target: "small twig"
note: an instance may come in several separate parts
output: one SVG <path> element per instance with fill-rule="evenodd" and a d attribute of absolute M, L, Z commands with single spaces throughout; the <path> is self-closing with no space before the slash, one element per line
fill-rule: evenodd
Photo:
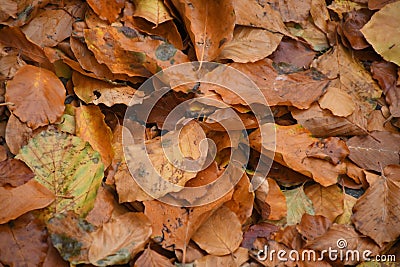
<path fill-rule="evenodd" d="M 3 102 L 5 103 L 0 103 L 0 106 L 6 106 L 11 105 L 9 106 L 14 106 L 15 104 L 11 102 Z"/>

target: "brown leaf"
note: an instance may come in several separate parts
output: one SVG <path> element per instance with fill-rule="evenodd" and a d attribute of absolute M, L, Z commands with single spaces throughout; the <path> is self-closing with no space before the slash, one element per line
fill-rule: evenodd
<path fill-rule="evenodd" d="M 89 106 L 82 106 L 76 109 L 76 132 L 79 137 L 88 142 L 94 149 L 100 153 L 102 160 L 106 168 L 109 166 L 114 155 L 113 149 L 111 143 L 112 138 L 112 134 L 111 130 L 105 122 L 104 120 L 104 116 L 99 107 L 91 105 Z"/>
<path fill-rule="evenodd" d="M 23 32 L 30 41 L 41 47 L 46 47 L 44 46 L 52 47 L 56 46 L 60 42 L 67 38 L 71 35 L 72 29 L 73 17 L 69 13 L 62 9 L 54 10 L 50 9 L 46 9 L 42 11 L 28 24 L 21 28 Z"/>
<path fill-rule="evenodd" d="M 343 22 L 342 27 L 343 32 L 349 42 L 353 48 L 357 50 L 367 48 L 369 44 L 364 37 L 360 30 L 370 19 L 373 12 L 367 9 L 362 9 L 358 10 L 355 10 L 347 13 Z"/>
<path fill-rule="evenodd" d="M 250 250 L 254 248 L 254 241 L 258 238 L 262 238 L 269 239 L 272 233 L 273 233 L 279 230 L 279 227 L 273 224 L 266 223 L 264 222 L 260 222 L 262 223 L 255 224 L 250 226 L 248 230 L 244 232 L 243 236 L 243 240 L 241 246 Z"/>
<path fill-rule="evenodd" d="M 93 239 L 93 243 L 90 247 L 88 256 L 91 263 L 97 266 L 103 266 L 121 264 L 125 264 L 139 252 L 143 250 L 151 235 L 151 224 L 148 218 L 142 213 L 130 212 L 117 217 L 113 220 L 105 224 L 96 231 L 91 233 Z"/>
<path fill-rule="evenodd" d="M 148 201 L 143 202 L 145 207 L 145 214 L 150 220 L 152 224 L 152 239 L 163 246 L 163 248 L 170 249 L 177 249 L 184 250 L 189 242 L 190 239 L 196 231 L 209 217 L 215 210 L 232 197 L 232 191 L 214 202 L 201 206 L 190 208 L 186 208 L 169 205 L 156 200 Z"/>
<path fill-rule="evenodd" d="M 350 52 L 343 47 L 339 45 L 332 50 L 327 52 L 316 60 L 312 65 L 315 67 L 329 78 L 333 79 L 337 78 L 340 84 L 334 85 L 344 91 L 351 96 L 356 106 L 356 110 L 358 106 L 365 119 L 371 111 L 375 109 L 376 103 L 376 99 L 381 96 L 381 90 L 372 78 L 369 72 L 363 68 L 363 66 L 352 56 Z"/>
<path fill-rule="evenodd" d="M 98 105 L 101 103 L 106 105 L 106 106 L 110 107 L 116 104 L 124 104 L 128 106 L 134 104 L 139 103 L 143 100 L 137 96 L 135 89 L 129 86 L 117 85 L 113 84 L 103 81 L 95 79 L 82 75 L 77 72 L 73 72 L 72 80 L 74 85 L 74 91 L 77 96 L 87 104 L 92 103 Z"/>
<path fill-rule="evenodd" d="M 68 261 L 72 264 L 89 263 L 88 255 L 90 247 L 93 241 L 93 237 L 89 234 L 95 230 L 95 227 L 83 219 L 78 217 L 74 212 L 70 211 L 65 213 L 59 214 L 49 220 L 46 224 L 49 231 L 51 240 L 53 245 L 58 251 L 64 260 Z"/>
<path fill-rule="evenodd" d="M 15 159 L 8 159 L 8 160 L 0 162 L 0 186 L 10 185 L 13 187 L 21 186 L 22 185 L 33 178 L 34 176 L 33 172 L 26 165 L 26 164 L 19 160 Z"/>
<path fill-rule="evenodd" d="M 308 157 L 313 157 L 327 160 L 336 165 L 344 161 L 344 159 L 348 156 L 350 152 L 345 142 L 339 138 L 335 137 L 329 137 L 320 141 L 315 142 L 308 147 L 306 153 Z"/>
<path fill-rule="evenodd" d="M 233 3 L 236 16 L 236 24 L 246 26 L 263 28 L 272 32 L 278 32 L 283 34 L 287 36 L 291 36 L 282 20 L 282 18 L 278 11 L 277 11 L 266 2 L 265 3 L 261 3 L 255 0 L 244 1 L 238 0 L 234 0 Z"/>
<path fill-rule="evenodd" d="M 303 42 L 297 41 L 287 37 L 284 37 L 277 48 L 272 54 L 269 58 L 273 60 L 276 64 L 282 63 L 286 63 L 290 65 L 294 66 L 298 68 L 309 68 L 312 62 L 312 61 L 316 54 L 313 50 L 310 49 L 308 45 L 304 44 Z"/>
<path fill-rule="evenodd" d="M 340 215 L 336 218 L 335 222 L 339 224 L 351 224 L 351 217 L 353 214 L 352 210 L 357 200 L 356 198 L 350 195 L 346 194 L 344 194 L 344 203 L 343 214 Z"/>
<path fill-rule="evenodd" d="M 104 20 L 108 20 L 111 23 L 115 21 L 118 18 L 119 14 L 124 6 L 124 1 L 118 0 L 109 1 L 103 0 L 89 0 L 88 3 L 95 13 L 98 14 L 100 18 Z"/>
<path fill-rule="evenodd" d="M 27 65 L 20 68 L 12 80 L 8 82 L 6 94 L 6 101 L 14 103 L 15 104 L 9 107 L 18 118 L 23 122 L 25 122 L 33 129 L 55 122 L 62 116 L 64 110 L 65 90 L 63 84 L 54 73 L 42 68 L 36 67 L 31 65 Z"/>
<path fill-rule="evenodd" d="M 400 165 L 390 165 L 385 168 L 383 174 L 380 179 L 370 186 L 367 190 L 358 200 L 353 208 L 353 213 L 352 220 L 357 230 L 370 237 L 381 246 L 386 242 L 392 241 L 398 238 L 400 234 L 400 199 L 398 196 L 400 192 Z"/>
<path fill-rule="evenodd" d="M 274 69 L 272 61 L 268 59 L 264 59 L 253 63 L 245 63 L 247 64 L 233 63 L 230 66 L 246 74 L 259 88 L 270 106 L 280 105 L 285 105 L 294 106 L 301 109 L 306 109 L 322 95 L 329 82 L 324 76 L 317 72 L 309 70 L 290 74 L 280 74 Z M 242 81 L 235 77 L 232 77 L 225 72 L 225 68 L 217 68 L 206 75 L 212 77 L 214 81 L 227 86 L 228 88 L 235 89 L 241 86 L 248 87 L 247 83 L 242 85 Z M 222 87 L 213 87 L 211 89 L 220 95 L 225 103 L 232 105 L 239 104 L 246 105 L 251 104 L 246 102 L 231 91 Z M 263 72 L 263 76 L 258 74 Z M 239 94 L 242 96 L 246 94 Z"/>
<path fill-rule="evenodd" d="M 211 61 L 217 57 L 223 49 L 224 45 L 232 39 L 235 21 L 235 13 L 233 8 L 232 1 L 227 0 L 202 2 L 201 0 L 195 0 L 191 1 L 185 0 L 173 0 L 171 1 L 179 12 L 184 21 L 185 25 L 195 49 L 196 54 L 198 61 Z M 225 18 L 222 20 L 219 18 Z"/>
<path fill-rule="evenodd" d="M 49 246 L 48 247 L 47 253 L 43 263 L 42 267 L 55 267 L 53 266 L 62 267 L 66 267 L 70 266 L 68 262 L 62 259 L 62 258 L 59 253 L 56 249 L 52 244 L 50 238 L 48 238 L 47 242 Z"/>
<path fill-rule="evenodd" d="M 339 88 L 334 87 L 330 86 L 327 90 L 323 96 L 318 100 L 318 102 L 321 108 L 330 110 L 335 116 L 346 117 L 350 115 L 354 112 L 356 108 L 352 98 L 349 94 Z"/>
<path fill-rule="evenodd" d="M 17 49 L 21 54 L 31 59 L 36 62 L 40 63 L 43 68 L 52 69 L 53 67 L 51 63 L 48 60 L 42 49 L 38 46 L 29 41 L 19 27 L 5 27 L 0 30 L 0 42 L 5 45 L 9 47 L 13 47 Z"/>
<path fill-rule="evenodd" d="M 304 110 L 292 109 L 291 112 L 293 116 L 297 121 L 300 124 L 309 130 L 314 136 L 319 137 L 339 136 L 343 136 L 364 135 L 368 133 L 365 129 L 367 126 L 367 122 L 362 113 L 358 111 L 353 112 L 353 114 L 347 118 L 339 117 L 335 116 L 328 110 L 323 110 L 318 103 L 313 103 L 308 110 Z"/>
<path fill-rule="evenodd" d="M 324 186 L 329 186 L 337 183 L 338 175 L 346 173 L 346 168 L 344 163 L 342 163 L 335 165 L 325 160 L 308 157 L 305 148 L 320 140 L 311 136 L 311 133 L 299 125 L 284 126 L 265 124 L 249 135 L 250 141 L 250 145 L 258 151 L 261 151 L 261 145 L 267 150 L 271 151 L 271 144 L 266 143 L 260 144 L 261 128 L 264 133 L 271 131 L 271 127 L 275 127 L 276 135 L 275 161 L 307 176 Z"/>
<path fill-rule="evenodd" d="M 242 177 L 239 181 L 235 186 L 233 194 L 232 199 L 224 204 L 227 207 L 232 211 L 235 212 L 241 224 L 244 224 L 246 221 L 252 214 L 254 198 L 254 194 L 251 190 L 251 184 L 248 176 L 244 173 Z"/>
<path fill-rule="evenodd" d="M 356 250 L 360 253 L 360 257 L 362 260 L 362 253 L 366 250 L 370 250 L 374 256 L 379 250 L 379 247 L 370 239 L 357 233 L 353 227 L 349 225 L 341 225 L 335 224 L 330 227 L 326 233 L 309 242 L 305 248 L 321 251 L 330 248 L 333 250 L 337 250 L 338 255 L 348 255 L 346 252 L 350 250 Z M 353 260 L 352 257 L 343 257 L 342 262 L 347 265 L 356 264 L 358 260 Z M 337 246 L 340 245 L 341 247 Z"/>
<path fill-rule="evenodd" d="M 232 212 L 229 208 L 222 206 L 208 218 L 192 237 L 192 238 L 201 248 L 209 253 L 209 254 L 219 256 L 230 254 L 234 252 L 238 248 L 242 241 L 242 237 L 241 224 L 236 214 Z"/>
<path fill-rule="evenodd" d="M 34 180 L 31 180 L 26 183 L 22 185 L 12 189 L 8 189 L 0 186 L 0 209 L 4 211 L 2 213 L 0 216 L 0 225 L 14 219 L 25 213 L 29 211 L 46 207 L 52 203 L 55 199 L 55 195 L 45 187 L 39 183 Z"/>
<path fill-rule="evenodd" d="M 237 250 L 230 255 L 221 256 L 207 255 L 195 261 L 195 266 L 198 267 L 218 266 L 225 267 L 237 266 L 241 266 L 249 259 L 248 250 L 244 248 L 239 247 Z"/>
<path fill-rule="evenodd" d="M 163 1 L 159 0 L 146 0 L 148 1 L 140 0 L 133 0 L 133 1 L 135 8 L 133 16 L 137 17 L 141 17 L 152 23 L 157 26 L 157 25 L 169 20 L 173 19 L 169 13 L 169 12 Z"/>
<path fill-rule="evenodd" d="M 328 187 L 324 187 L 318 184 L 314 184 L 305 188 L 306 195 L 310 198 L 313 203 L 314 210 L 316 215 L 321 215 L 326 217 L 333 222 L 337 216 L 343 213 L 343 198 L 344 196 L 342 191 L 337 185 L 333 185 Z"/>
<path fill-rule="evenodd" d="M 299 23 L 304 21 L 308 18 L 311 7 L 311 0 L 308 0 L 300 2 L 294 0 L 290 0 L 284 1 L 278 0 L 280 1 L 277 1 L 279 11 L 280 11 L 282 18 L 284 22 L 297 22 Z"/>
<path fill-rule="evenodd" d="M 270 212 L 268 218 L 270 220 L 279 220 L 287 216 L 287 210 L 286 199 L 275 180 L 267 177 L 267 181 L 269 186 L 269 190 L 267 195 L 265 199 L 265 203 L 269 206 L 270 210 Z"/>
<path fill-rule="evenodd" d="M 225 59 L 231 59 L 235 62 L 244 63 L 250 62 L 254 62 L 262 59 L 270 55 L 277 47 L 283 36 L 280 34 L 273 33 L 263 29 L 251 28 L 249 27 L 237 26 L 234 31 L 233 35 L 233 39 L 225 45 L 218 58 Z"/>
<path fill-rule="evenodd" d="M 0 225 L 0 262 L 6 265 L 13 266 L 30 266 L 28 267 L 40 266 L 45 257 L 48 246 L 46 241 L 47 235 L 44 225 L 30 213 L 28 213 L 9 223 Z"/>
<path fill-rule="evenodd" d="M 167 267 L 172 267 L 174 266 L 169 259 L 153 250 L 149 247 L 144 250 L 144 251 L 142 255 L 135 261 L 134 267 L 140 267 L 144 266 L 149 267 L 156 267 L 160 266 Z"/>
<path fill-rule="evenodd" d="M 7 144 L 10 150 L 10 152 L 16 155 L 23 146 L 27 144 L 29 139 L 32 137 L 33 133 L 32 129 L 25 123 L 21 122 L 20 119 L 13 114 L 11 114 L 9 118 L 7 123 L 5 136 L 6 138 Z"/>
<path fill-rule="evenodd" d="M 390 62 L 383 61 L 379 62 L 376 61 L 371 64 L 371 69 L 372 77 L 377 80 L 385 95 L 387 103 L 389 104 L 390 112 L 395 117 L 400 117 L 400 86 L 397 85 L 397 66 Z"/>
<path fill-rule="evenodd" d="M 332 224 L 332 222 L 327 218 L 321 215 L 314 215 L 304 214 L 299 225 L 296 226 L 296 228 L 306 242 L 310 242 L 314 240 L 324 234 L 325 234 Z"/>
<path fill-rule="evenodd" d="M 382 168 L 390 164 L 399 164 L 400 158 L 399 159 L 400 147 L 400 136 L 389 132 L 373 132 L 367 136 L 356 136 L 351 138 L 347 141 L 347 145 L 350 151 L 349 158 L 355 163 L 362 168 L 369 170 L 373 170 L 381 173 Z"/>

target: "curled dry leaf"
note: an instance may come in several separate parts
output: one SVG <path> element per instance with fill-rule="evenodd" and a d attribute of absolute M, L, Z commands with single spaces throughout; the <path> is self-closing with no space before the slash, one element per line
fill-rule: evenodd
<path fill-rule="evenodd" d="M 185 25 L 195 49 L 196 54 L 198 61 L 212 61 L 220 54 L 225 44 L 232 39 L 235 22 L 235 14 L 232 2 L 228 0 L 214 1 L 210 1 L 204 2 L 200 0 L 194 0 L 190 1 L 186 0 L 173 0 L 171 1 L 179 12 L 184 21 Z M 225 18 L 222 21 L 221 18 Z"/>
<path fill-rule="evenodd" d="M 286 199 L 275 180 L 268 177 L 264 182 L 256 191 L 256 202 L 261 210 L 261 216 L 266 219 L 273 220 L 279 220 L 287 216 L 287 212 Z M 267 191 L 265 188 L 267 185 Z"/>
<path fill-rule="evenodd" d="M 322 215 L 329 219 L 333 222 L 337 216 L 343 213 L 343 207 L 344 203 L 343 202 L 344 194 L 340 188 L 336 184 L 328 187 L 324 187 L 318 184 L 314 184 L 305 188 L 305 194 L 309 197 L 313 204 L 314 210 L 316 215 Z"/>
<path fill-rule="evenodd" d="M 14 266 L 39 266 L 44 260 L 48 246 L 46 241 L 47 237 L 47 233 L 43 224 L 31 213 L 27 213 L 14 221 L 0 225 L 0 262 L 5 265 Z"/>
<path fill-rule="evenodd" d="M 101 111 L 99 106 L 88 105 L 90 106 L 82 106 L 76 109 L 76 132 L 77 136 L 83 140 L 88 142 L 92 147 L 92 148 L 100 153 L 103 164 L 107 168 L 110 164 L 114 155 L 114 152 L 111 144 L 112 138 L 112 132 L 104 120 L 105 117 Z"/>
<path fill-rule="evenodd" d="M 400 18 L 398 15 L 400 11 L 400 2 L 395 2 L 386 5 L 382 9 L 375 13 L 369 21 L 361 30 L 361 31 L 369 43 L 372 45 L 376 52 L 380 54 L 383 58 L 387 60 L 396 63 L 399 67 L 400 63 L 400 46 L 399 29 L 397 26 L 400 22 Z"/>
<path fill-rule="evenodd" d="M 221 256 L 209 255 L 208 255 L 196 260 L 195 262 L 195 266 L 198 267 L 219 266 L 223 267 L 238 266 L 242 266 L 249 258 L 249 253 L 247 249 L 240 247 L 230 255 Z"/>
<path fill-rule="evenodd" d="M 382 168 L 390 164 L 400 164 L 400 137 L 396 134 L 388 132 L 373 132 L 367 136 L 356 136 L 351 138 L 347 141 L 347 145 L 350 151 L 349 158 L 360 167 L 369 170 L 373 170 L 381 173 Z"/>
<path fill-rule="evenodd" d="M 253 28 L 247 27 L 239 26 L 235 28 L 233 35 L 233 39 L 225 45 L 218 58 L 225 59 L 231 59 L 235 62 L 244 63 L 250 62 L 254 62 L 262 59 L 270 55 L 276 49 L 280 42 L 282 38 L 282 34 L 273 33 L 269 31 L 262 29 Z"/>
<path fill-rule="evenodd" d="M 319 140 L 311 136 L 311 133 L 299 125 L 283 126 L 269 124 L 265 124 L 249 135 L 250 141 L 250 145 L 258 151 L 261 151 L 261 146 L 270 151 L 272 149 L 271 144 L 265 143 L 260 145 L 261 135 L 260 128 L 265 133 L 269 132 L 274 126 L 276 133 L 275 161 L 307 176 L 324 186 L 329 186 L 337 183 L 338 176 L 346 172 L 346 165 L 342 163 L 335 165 L 326 160 L 307 156 L 307 151 L 304 147 L 312 146 L 316 142 L 320 142 Z M 321 153 L 323 153 L 323 148 L 321 148 Z M 340 147 L 335 149 L 341 150 Z"/>
<path fill-rule="evenodd" d="M 286 196 L 287 210 L 288 208 L 286 220 L 287 225 L 294 225 L 300 222 L 303 215 L 306 213 L 313 215 L 315 214 L 312 201 L 310 200 L 304 192 L 303 186 L 290 190 L 286 190 L 282 192 Z"/>
<path fill-rule="evenodd" d="M 342 23 L 342 28 L 344 36 L 346 37 L 350 44 L 352 48 L 357 49 L 363 49 L 368 47 L 369 45 L 360 30 L 370 19 L 371 15 L 373 14 L 371 10 L 365 9 L 361 9 L 359 10 L 355 10 L 350 12 L 345 15 L 345 19 L 343 25 Z"/>
<path fill-rule="evenodd" d="M 15 159 L 8 159 L 8 160 L 0 162 L 0 186 L 11 185 L 9 186 L 16 187 L 22 185 L 34 177 L 32 170 L 27 167 L 22 161 Z"/>
<path fill-rule="evenodd" d="M 135 262 L 134 267 L 140 267 L 144 266 L 149 267 L 157 267 L 161 266 L 166 267 L 172 267 L 174 266 L 169 259 L 153 250 L 149 247 L 145 249 L 143 253 L 140 256 Z"/>
<path fill-rule="evenodd" d="M 52 203 L 55 199 L 55 195 L 45 187 L 39 183 L 34 180 L 31 180 L 26 183 L 20 186 L 11 189 L 0 187 L 0 210 L 2 210 L 0 217 L 0 225 L 14 219 L 25 213 L 29 211 L 46 207 Z"/>
<path fill-rule="evenodd" d="M 60 42 L 67 38 L 71 35 L 72 29 L 73 18 L 66 10 L 60 9 L 56 10 L 46 9 L 41 12 L 35 17 L 26 25 L 22 29 L 22 30 L 28 39 L 37 45 L 41 47 L 51 47 L 55 46 Z"/>
<path fill-rule="evenodd" d="M 6 101 L 14 103 L 15 104 L 9 107 L 13 112 L 22 122 L 26 122 L 29 127 L 33 129 L 55 122 L 62 116 L 64 110 L 65 90 L 63 84 L 54 73 L 48 70 L 30 65 L 27 65 L 20 68 L 12 80 L 8 82 L 6 96 Z"/>
<path fill-rule="evenodd" d="M 241 246 L 250 250 L 254 248 L 254 242 L 255 242 L 257 238 L 261 238 L 270 239 L 271 235 L 275 232 L 279 230 L 279 226 L 274 225 L 269 223 L 262 222 L 257 224 L 252 225 L 244 232 L 243 236 L 243 240 Z"/>
<path fill-rule="evenodd" d="M 391 242 L 400 236 L 400 200 L 398 196 L 400 193 L 400 165 L 388 165 L 384 170 L 383 175 L 374 183 L 366 191 L 358 200 L 353 208 L 353 212 L 352 221 L 358 231 L 372 238 L 375 242 L 381 246 L 386 242 Z"/>
<path fill-rule="evenodd" d="M 209 254 L 219 256 L 231 254 L 238 248 L 242 241 L 242 237 L 241 224 L 236 214 L 223 205 L 208 218 L 192 237 L 192 238 L 201 248 L 209 253 Z"/>
<path fill-rule="evenodd" d="M 54 131 L 43 131 L 31 140 L 20 152 L 16 157 L 26 163 L 36 175 L 34 179 L 55 194 L 56 199 L 49 208 L 50 214 L 59 213 L 68 210 L 73 210 L 82 216 L 92 209 L 98 188 L 102 180 L 104 167 L 101 161 L 100 155 L 91 148 L 90 145 L 79 138 L 68 134 Z"/>
<path fill-rule="evenodd" d="M 91 263 L 97 266 L 105 266 L 128 263 L 137 253 L 143 250 L 150 237 L 152 230 L 150 220 L 142 213 L 129 212 L 115 218 L 114 220 L 104 224 L 97 230 L 90 234 L 93 240 L 89 250 L 88 256 L 90 263 Z"/>

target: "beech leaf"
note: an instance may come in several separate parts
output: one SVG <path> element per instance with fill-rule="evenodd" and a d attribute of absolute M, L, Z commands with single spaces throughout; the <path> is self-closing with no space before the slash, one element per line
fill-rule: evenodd
<path fill-rule="evenodd" d="M 56 199 L 49 208 L 49 213 L 60 213 L 67 210 L 74 210 L 77 214 L 84 215 L 92 209 L 97 192 L 99 186 L 103 177 L 103 165 L 99 154 L 92 149 L 90 145 L 79 138 L 68 134 L 49 130 L 42 132 L 30 140 L 28 144 L 22 148 L 16 158 L 25 162 L 33 171 L 36 175 L 34 179 L 55 194 Z"/>

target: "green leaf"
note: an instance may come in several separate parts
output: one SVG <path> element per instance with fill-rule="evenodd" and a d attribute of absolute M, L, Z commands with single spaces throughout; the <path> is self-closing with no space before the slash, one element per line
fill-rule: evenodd
<path fill-rule="evenodd" d="M 315 214 L 312 202 L 307 196 L 304 191 L 302 186 L 295 189 L 283 191 L 283 193 L 285 196 L 288 210 L 287 213 L 287 225 L 294 225 L 300 222 L 302 217 L 305 212 L 311 215 Z"/>
<path fill-rule="evenodd" d="M 56 195 L 56 200 L 48 208 L 48 212 L 52 215 L 72 210 L 83 217 L 92 209 L 99 185 L 101 184 L 104 172 L 104 167 L 99 153 L 93 150 L 91 146 L 86 142 L 75 136 L 65 133 L 52 130 L 42 132 L 30 140 L 28 144 L 22 148 L 16 158 L 25 162 L 32 170 L 36 176 L 34 179 L 46 187 Z"/>

